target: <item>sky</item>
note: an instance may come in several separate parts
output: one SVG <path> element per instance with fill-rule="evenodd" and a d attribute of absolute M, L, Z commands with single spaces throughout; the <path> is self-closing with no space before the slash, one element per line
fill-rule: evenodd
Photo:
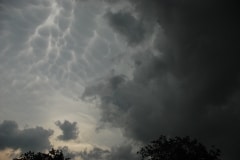
<path fill-rule="evenodd" d="M 238 152 L 240 145 L 240 93 L 239 32 L 240 24 L 238 20 L 237 6 L 232 1 L 214 0 L 167 0 L 56 0 L 0 0 L 0 143 L 0 159 L 10 159 L 18 154 L 29 150 L 38 151 L 44 151 L 52 147 L 61 149 L 72 158 L 78 160 L 135 160 L 139 158 L 136 153 L 140 146 L 144 145 L 162 135 L 173 136 L 189 136 L 196 138 L 206 146 L 214 145 L 222 151 L 222 160 L 236 160 L 240 158 Z"/>

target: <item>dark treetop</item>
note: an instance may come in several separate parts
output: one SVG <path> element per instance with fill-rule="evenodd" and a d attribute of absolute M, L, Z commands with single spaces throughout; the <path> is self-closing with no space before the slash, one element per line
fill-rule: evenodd
<path fill-rule="evenodd" d="M 35 153 L 31 151 L 30 151 L 26 153 L 24 153 L 18 158 L 12 159 L 15 160 L 70 160 L 70 158 L 64 158 L 64 156 L 61 150 L 55 150 L 53 149 L 48 152 L 50 153 L 40 153 L 42 152 Z"/>
<path fill-rule="evenodd" d="M 188 136 L 183 138 L 179 137 L 172 138 L 168 138 L 165 136 L 160 136 L 158 139 L 153 141 L 149 144 L 141 148 L 137 153 L 141 156 L 142 160 L 220 160 L 219 155 L 220 157 L 220 150 L 215 148 L 214 147 L 214 146 L 209 150 L 206 149 L 206 147 L 194 139 L 194 140 L 190 139 Z"/>

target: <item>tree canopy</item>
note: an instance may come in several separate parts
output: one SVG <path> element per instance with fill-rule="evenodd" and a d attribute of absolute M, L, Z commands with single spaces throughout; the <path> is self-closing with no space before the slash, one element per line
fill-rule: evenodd
<path fill-rule="evenodd" d="M 207 148 L 196 140 L 196 139 L 191 140 L 188 136 L 181 138 L 182 137 L 168 138 L 165 136 L 161 136 L 156 140 L 151 141 L 151 143 L 141 148 L 137 153 L 137 154 L 141 155 L 142 160 L 220 160 L 219 155 L 220 157 L 220 150 L 215 148 L 213 145 L 210 150 L 207 150 Z"/>
<path fill-rule="evenodd" d="M 151 141 L 150 143 L 140 148 L 140 150 L 136 153 L 140 155 L 142 160 L 220 160 L 220 150 L 212 146 L 209 150 L 202 144 L 195 139 L 192 139 L 188 136 L 184 137 L 180 137 L 168 138 L 167 137 L 162 135 L 156 140 Z M 64 158 L 64 156 L 61 150 L 56 150 L 52 149 L 47 153 L 40 153 L 42 152 L 35 153 L 31 151 L 21 154 L 19 158 L 12 159 L 15 160 L 70 160 L 70 158 Z"/>
<path fill-rule="evenodd" d="M 53 149 L 51 150 L 47 153 L 40 153 L 42 152 L 35 153 L 31 151 L 21 154 L 19 158 L 12 159 L 15 160 L 70 160 L 70 158 L 64 158 L 64 156 L 61 150 L 55 150 Z"/>

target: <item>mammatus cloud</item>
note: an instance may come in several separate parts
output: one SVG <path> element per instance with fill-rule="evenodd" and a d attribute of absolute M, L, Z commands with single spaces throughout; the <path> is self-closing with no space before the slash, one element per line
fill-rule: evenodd
<path fill-rule="evenodd" d="M 238 53 L 239 47 L 238 43 L 239 28 L 239 23 L 236 22 L 237 16 L 237 11 L 233 4 L 220 1 L 181 1 L 169 0 L 171 1 L 155 0 L 151 1 L 143 0 L 137 1 L 133 0 L 129 0 L 144 24 L 155 24 L 151 27 L 159 27 L 160 32 L 155 37 L 148 51 L 140 52 L 132 58 L 136 63 L 135 69 L 132 80 L 126 80 L 120 83 L 117 87 L 113 88 L 111 82 L 111 78 L 106 79 L 106 82 L 98 85 L 87 87 L 83 96 L 98 96 L 101 99 L 102 121 L 112 124 L 114 126 L 123 128 L 127 137 L 144 142 L 146 142 L 157 137 L 161 134 L 174 136 L 189 135 L 197 138 L 204 143 L 208 145 L 213 144 L 217 145 L 223 152 L 224 159 L 239 159 L 238 150 L 240 142 L 240 128 L 237 124 L 240 122 L 239 97 L 240 90 L 239 85 L 240 66 Z M 112 14 L 111 26 L 116 30 L 116 28 L 125 28 L 127 24 L 119 22 L 117 15 L 125 15 L 132 16 L 129 12 L 124 14 L 121 12 Z M 133 35 L 119 32 L 121 34 L 131 39 Z M 155 50 L 158 54 L 151 51 Z M 162 37 L 164 34 L 164 42 Z"/>
<path fill-rule="evenodd" d="M 78 138 L 79 131 L 77 126 L 77 122 L 72 122 L 72 123 L 66 120 L 62 123 L 59 121 L 55 122 L 56 125 L 60 128 L 63 133 L 63 134 L 58 136 L 58 139 L 65 141 L 72 140 L 74 140 Z"/>
<path fill-rule="evenodd" d="M 96 78 L 109 73 L 113 68 L 117 68 L 118 58 L 123 51 L 124 45 L 115 38 L 115 34 L 109 27 L 102 16 L 105 12 L 105 4 L 100 1 L 50 0 L 34 0 L 18 1 L 0 0 L 0 75 L 1 73 L 0 82 L 0 114 L 1 120 L 10 119 L 14 119 L 21 126 L 27 123 L 31 126 L 38 124 L 50 126 L 49 122 L 58 120 L 63 117 L 67 120 L 70 116 L 75 121 L 80 121 L 84 129 L 85 129 L 81 140 L 91 139 L 91 143 L 98 143 L 99 146 L 105 145 L 104 140 L 110 137 L 118 137 L 113 140 L 105 144 L 115 144 L 121 141 L 122 137 L 118 138 L 120 132 L 109 130 L 105 133 L 101 134 L 94 133 L 95 124 L 98 119 L 98 110 L 93 107 L 90 109 L 80 102 L 72 102 L 72 97 L 80 95 L 83 91 L 84 85 Z M 63 122 L 58 122 L 59 126 L 64 133 L 57 138 L 65 141 L 55 143 L 56 139 L 50 138 L 54 145 L 61 143 L 68 145 L 73 145 L 75 141 L 65 142 L 68 140 L 77 138 L 77 134 L 74 130 L 74 123 L 70 122 L 69 126 Z M 23 151 L 35 149 L 40 151 L 44 139 L 32 148 L 31 140 L 19 140 L 19 144 L 10 144 L 14 137 L 8 136 L 8 146 L 14 148 L 21 147 L 22 143 L 26 146 Z M 16 129 L 20 135 L 30 133 L 29 138 L 36 135 L 35 130 L 40 130 L 38 134 L 40 139 L 45 138 L 41 134 L 41 127 L 34 129 Z M 66 127 L 70 127 L 70 132 L 66 131 Z M 4 147 L 2 141 L 0 146 Z"/>
<path fill-rule="evenodd" d="M 223 152 L 224 158 L 230 160 L 239 158 L 238 150 L 240 142 L 239 111 L 239 70 L 240 66 L 238 53 L 239 49 L 239 26 L 236 5 L 232 1 L 183 0 L 124 0 L 120 1 L 110 0 L 105 0 L 113 3 L 107 6 L 102 1 L 38 0 L 13 1 L 9 0 L 0 0 L 0 74 L 0 98 L 1 116 L 2 120 L 14 117 L 19 124 L 31 120 L 30 124 L 48 123 L 50 118 L 58 118 L 72 111 L 66 106 L 57 107 L 63 102 L 59 95 L 68 97 L 81 94 L 85 84 L 96 78 L 102 77 L 114 69 L 116 74 L 102 82 L 86 88 L 83 97 L 98 97 L 101 101 L 100 107 L 102 115 L 101 122 L 123 129 L 125 137 L 144 143 L 157 137 L 161 134 L 172 135 L 189 135 L 197 138 L 207 144 L 216 144 Z M 49 145 L 48 138 L 51 132 L 39 127 L 20 130 L 15 123 L 2 122 L 0 135 L 4 137 L 3 142 L 13 148 L 29 145 L 31 135 L 44 140 L 39 142 L 42 149 Z M 130 153 L 131 147 L 120 148 L 109 150 L 116 156 L 106 156 L 110 158 L 124 157 L 125 153 Z M 95 149 L 89 157 L 101 157 L 102 149 Z M 90 111 L 79 105 L 79 112 L 86 111 L 86 116 L 94 117 Z M 117 8 L 127 1 L 131 9 Z M 130 78 L 121 74 L 134 70 Z M 119 39 L 117 35 L 124 37 L 129 46 Z M 19 144 L 11 143 L 15 139 L 19 140 Z M 6 126 L 12 126 L 7 133 Z M 128 62 L 136 66 L 129 67 Z M 50 104 L 51 99 L 58 99 Z M 59 126 L 65 124 L 59 121 Z M 59 115 L 54 114 L 57 109 Z M 39 137 L 39 133 L 46 136 Z M 126 160 L 132 156 L 125 156 Z M 59 137 L 64 139 L 64 134 Z"/>
<path fill-rule="evenodd" d="M 42 151 L 51 147 L 50 143 L 49 138 L 53 133 L 53 131 L 51 130 L 47 130 L 41 127 L 30 128 L 24 129 L 22 130 L 18 128 L 18 124 L 14 121 L 3 121 L 0 125 L 0 142 L 1 140 L 0 146 L 0 150 L 3 150 L 7 148 L 17 149 L 21 149 L 24 152 L 31 150 L 32 151 Z"/>

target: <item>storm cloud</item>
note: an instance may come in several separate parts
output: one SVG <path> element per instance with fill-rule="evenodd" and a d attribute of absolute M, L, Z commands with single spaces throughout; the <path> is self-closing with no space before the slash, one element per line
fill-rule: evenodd
<path fill-rule="evenodd" d="M 42 151 L 51 147 L 50 143 L 49 138 L 53 133 L 53 131 L 51 130 L 47 130 L 41 127 L 29 128 L 23 129 L 19 129 L 18 124 L 14 121 L 3 121 L 0 125 L 0 139 L 1 143 L 0 145 L 0 149 L 3 150 L 7 148 L 20 149 L 24 152 L 31 150 L 32 151 Z"/>
<path fill-rule="evenodd" d="M 105 160 L 108 156 L 110 152 L 107 150 L 102 149 L 100 148 L 94 147 L 93 149 L 87 152 L 88 151 L 84 151 L 79 153 L 80 157 L 84 160 Z"/>
<path fill-rule="evenodd" d="M 106 83 L 101 83 L 97 85 L 86 88 L 84 96 L 89 93 L 87 96 L 97 96 L 101 99 L 102 121 L 109 123 L 116 127 L 124 128 L 124 132 L 127 137 L 144 142 L 157 138 L 160 134 L 164 134 L 172 136 L 190 135 L 199 139 L 208 145 L 213 144 L 217 145 L 223 152 L 224 159 L 239 159 L 237 149 L 239 148 L 240 140 L 238 136 L 240 132 L 240 128 L 237 124 L 240 122 L 239 115 L 239 88 L 240 63 L 238 62 L 239 56 L 238 52 L 240 48 L 238 44 L 239 30 L 239 23 L 236 21 L 237 17 L 237 9 L 233 3 L 224 1 L 179 1 L 175 0 L 167 1 L 155 0 L 151 1 L 143 0 L 138 1 L 130 0 L 131 3 L 135 10 L 133 12 L 138 14 L 144 24 L 154 24 L 152 28 L 158 27 L 158 31 L 149 49 L 145 51 L 141 51 L 131 58 L 136 64 L 132 79 L 121 82 L 118 87 L 112 88 L 111 78 L 106 78 Z M 120 28 L 118 17 L 112 16 L 110 17 L 116 20 L 111 20 L 113 29 L 116 29 L 115 25 Z M 132 34 L 119 33 L 130 38 Z M 121 11 L 113 15 L 124 15 Z M 149 26 L 143 29 L 150 30 Z"/>
<path fill-rule="evenodd" d="M 135 159 L 137 144 L 145 144 L 162 134 L 170 136 L 190 136 L 197 139 L 207 145 L 213 144 L 222 150 L 224 160 L 231 160 L 240 159 L 236 149 L 240 148 L 239 105 L 240 88 L 239 83 L 239 35 L 238 11 L 237 6 L 232 1 L 214 0 L 210 1 L 204 0 L 105 0 L 27 0 L 23 1 L 5 0 L 0 0 L 0 103 L 0 130 L 0 151 L 21 148 L 25 151 L 31 149 L 42 150 L 50 146 L 49 138 L 55 148 L 62 144 L 66 145 L 71 150 L 79 151 L 75 155 L 87 159 Z M 37 125 L 60 128 L 62 134 L 52 135 L 53 131 L 38 127 L 32 127 Z M 21 129 L 26 123 L 31 127 Z M 78 124 L 82 126 L 78 134 Z M 15 121 L 3 121 L 7 119 L 12 119 Z M 75 140 L 81 138 L 80 144 Z M 120 145 L 126 143 L 130 145 Z"/>
<path fill-rule="evenodd" d="M 145 32 L 143 25 L 140 20 L 137 20 L 134 16 L 127 12 L 121 11 L 116 13 L 112 13 L 111 10 L 104 15 L 108 22 L 111 27 L 118 33 L 123 36 L 127 39 L 129 45 L 135 45 L 139 43 L 144 40 Z"/>
<path fill-rule="evenodd" d="M 66 120 L 62 123 L 59 121 L 55 122 L 56 126 L 58 126 L 61 130 L 63 133 L 63 134 L 58 136 L 58 139 L 65 141 L 69 140 L 73 140 L 78 138 L 79 131 L 77 126 L 77 122 L 72 122 L 72 123 Z"/>
<path fill-rule="evenodd" d="M 84 160 L 133 160 L 137 159 L 136 153 L 133 153 L 132 148 L 132 146 L 128 145 L 121 145 L 123 146 L 113 147 L 109 150 L 105 150 L 97 147 L 95 147 L 92 149 L 93 150 L 80 152 L 76 155 L 80 155 L 80 157 Z"/>
<path fill-rule="evenodd" d="M 14 0 L 0 0 L 0 66 L 0 118 L 1 122 L 5 120 L 13 120 L 18 122 L 19 128 L 15 129 L 17 138 L 23 134 L 29 134 L 29 138 L 36 135 L 35 131 L 39 130 L 40 136 L 43 131 L 39 128 L 31 128 L 38 125 L 59 130 L 54 124 L 59 119 L 58 127 L 62 130 L 62 135 L 57 134 L 49 137 L 53 147 L 57 148 L 59 144 L 63 143 L 71 148 L 82 150 L 85 146 L 90 147 L 93 143 L 101 147 L 106 145 L 112 145 L 121 141 L 122 137 L 118 137 L 120 131 L 107 130 L 106 134 L 94 132 L 99 116 L 98 109 L 80 100 L 79 95 L 81 95 L 86 84 L 110 72 L 116 67 L 118 71 L 118 57 L 122 57 L 123 50 L 125 45 L 115 37 L 115 31 L 110 29 L 103 16 L 106 12 L 106 5 L 103 1 L 51 0 L 28 0 L 19 2 Z M 15 149 L 24 143 L 23 149 L 25 151 L 29 149 L 39 151 L 45 147 L 42 144 L 43 140 L 33 147 L 31 141 L 19 140 L 19 145 L 11 143 L 16 139 L 9 134 L 7 138 L 8 142 L 1 143 L 1 148 Z M 74 141 L 78 136 L 76 122 L 81 125 L 81 145 L 75 145 L 79 142 Z M 115 137 L 113 141 L 105 142 L 106 137 L 109 138 Z M 28 124 L 30 129 L 19 129 Z M 64 118 L 71 121 L 64 122 Z M 49 143 L 46 139 L 46 147 Z M 43 135 L 40 139 L 47 137 Z"/>

